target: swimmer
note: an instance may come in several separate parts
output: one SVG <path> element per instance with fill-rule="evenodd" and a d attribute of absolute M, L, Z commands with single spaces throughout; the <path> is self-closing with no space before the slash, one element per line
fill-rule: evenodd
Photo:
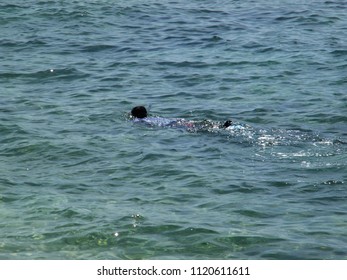
<path fill-rule="evenodd" d="M 147 109 L 143 106 L 135 106 L 131 111 L 131 115 L 134 119 L 135 122 L 142 122 L 149 125 L 153 126 L 172 127 L 185 128 L 191 130 L 205 130 L 214 129 L 227 128 L 233 124 L 231 120 L 227 120 L 223 125 L 217 124 L 210 121 L 205 121 L 201 122 L 191 121 L 183 119 L 179 119 L 177 118 L 171 119 L 159 117 L 148 117 Z"/>

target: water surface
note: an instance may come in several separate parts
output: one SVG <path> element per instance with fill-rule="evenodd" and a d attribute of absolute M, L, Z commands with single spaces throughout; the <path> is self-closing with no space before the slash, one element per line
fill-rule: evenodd
<path fill-rule="evenodd" d="M 346 97 L 347 65 L 347 18 L 345 1 L 223 1 L 107 1 L 97 0 L 75 1 L 3 1 L 0 5 L 0 222 L 0 259 L 346 259 L 347 251 L 347 153 L 347 101 Z M 241 130 L 205 131 L 191 132 L 179 129 L 149 127 L 132 123 L 127 114 L 135 104 L 149 106 L 151 115 L 173 118 L 177 117 L 200 121 L 206 119 L 220 122 L 231 119 L 248 127 Z"/>

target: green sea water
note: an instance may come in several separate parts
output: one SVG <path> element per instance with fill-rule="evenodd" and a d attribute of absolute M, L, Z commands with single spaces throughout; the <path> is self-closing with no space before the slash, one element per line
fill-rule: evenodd
<path fill-rule="evenodd" d="M 339 0 L 278 1 L 224 0 L 207 1 L 153 0 L 108 1 L 104 0 L 63 1 L 3 0 L 0 6 L 0 259 L 347 259 L 347 2 Z M 127 115 L 135 105 L 146 105 L 153 116 L 222 122 L 228 119 L 244 125 L 244 129 L 201 131 L 146 126 L 133 123 Z"/>

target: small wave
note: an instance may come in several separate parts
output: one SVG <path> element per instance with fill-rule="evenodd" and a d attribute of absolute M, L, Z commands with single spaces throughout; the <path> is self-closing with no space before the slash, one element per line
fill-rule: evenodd
<path fill-rule="evenodd" d="M 209 64 L 203 62 L 197 61 L 183 61 L 179 62 L 167 61 L 163 61 L 161 62 L 157 62 L 158 65 L 163 66 L 183 67 L 200 68 L 204 68 L 209 66 Z"/>
<path fill-rule="evenodd" d="M 118 49 L 118 47 L 113 45 L 104 44 L 101 44 L 97 45 L 92 45 L 86 46 L 82 48 L 82 52 L 94 52 L 105 51 L 109 50 Z"/>
<path fill-rule="evenodd" d="M 198 61 L 161 61 L 156 63 L 157 65 L 171 67 L 176 67 L 181 68 L 185 67 L 194 68 L 198 68 L 221 67 L 230 67 L 246 65 L 263 66 L 269 66 L 282 64 L 280 62 L 272 60 L 257 61 L 253 61 L 241 60 L 239 61 L 222 61 L 213 63 L 209 63 Z M 265 52 L 270 50 L 264 50 Z"/>
<path fill-rule="evenodd" d="M 331 52 L 330 53 L 334 56 L 338 57 L 345 56 L 347 55 L 347 50 L 339 49 L 340 50 L 335 50 Z"/>
<path fill-rule="evenodd" d="M 5 9 L 13 9 L 22 8 L 24 7 L 14 4 L 0 4 L 0 8 L 3 12 Z"/>
<path fill-rule="evenodd" d="M 4 47 L 17 48 L 22 49 L 26 48 L 30 48 L 47 45 L 47 43 L 42 40 L 38 39 L 34 39 L 25 41 L 17 41 L 13 40 L 5 39 L 4 40 L 0 40 L 0 46 Z"/>
<path fill-rule="evenodd" d="M 315 114 L 313 115 L 308 115 L 307 117 L 312 121 L 316 121 L 320 123 L 336 124 L 337 123 L 346 123 L 347 121 L 347 116 L 340 115 L 336 116 L 330 116 L 323 114 Z"/>
<path fill-rule="evenodd" d="M 50 69 L 41 71 L 25 73 L 26 72 L 0 72 L 0 78 L 7 79 L 21 79 L 40 82 L 39 83 L 51 81 L 55 81 L 56 79 L 63 80 L 67 80 L 69 81 L 88 77 L 89 75 L 78 70 L 74 68 L 62 68 L 60 69 Z"/>

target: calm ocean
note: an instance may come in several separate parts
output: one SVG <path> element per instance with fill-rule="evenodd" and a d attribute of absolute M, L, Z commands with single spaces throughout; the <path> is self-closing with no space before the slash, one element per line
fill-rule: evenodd
<path fill-rule="evenodd" d="M 347 259 L 347 2 L 343 0 L 243 0 L 194 0 L 190 1 L 176 0 L 76 0 L 68 1 L 1 0 L 0 8 L 0 259 Z M 144 126 L 130 121 L 128 113 L 135 105 L 146 105 L 153 116 L 222 122 L 228 119 L 246 125 L 244 129 L 218 130 L 193 132 L 180 129 Z"/>

